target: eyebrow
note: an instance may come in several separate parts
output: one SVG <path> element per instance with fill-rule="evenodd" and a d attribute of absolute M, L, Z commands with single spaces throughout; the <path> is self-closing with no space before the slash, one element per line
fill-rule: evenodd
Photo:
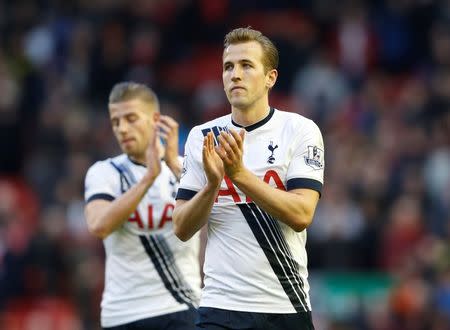
<path fill-rule="evenodd" d="M 243 59 L 241 59 L 236 62 L 239 63 L 247 63 L 254 64 L 254 62 L 252 60 L 245 58 Z M 229 64 L 233 64 L 233 62 L 231 61 L 227 61 L 223 63 L 223 66 L 225 66 Z"/>
<path fill-rule="evenodd" d="M 127 117 L 131 115 L 138 115 L 137 112 L 133 110 L 128 110 L 130 111 L 126 112 L 119 116 L 110 116 L 110 120 L 126 117 Z"/>

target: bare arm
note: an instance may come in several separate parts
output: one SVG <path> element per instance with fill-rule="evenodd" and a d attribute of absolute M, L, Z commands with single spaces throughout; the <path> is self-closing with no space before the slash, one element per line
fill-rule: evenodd
<path fill-rule="evenodd" d="M 150 186 L 152 185 L 154 178 L 144 178 L 124 194 L 112 202 L 105 200 L 94 200 L 88 203 L 85 207 L 85 216 L 87 223 L 89 232 L 95 236 L 102 239 L 106 238 L 111 233 L 121 226 L 135 210 Z"/>
<path fill-rule="evenodd" d="M 259 206 L 278 220 L 283 222 L 296 231 L 302 231 L 311 224 L 317 203 L 319 199 L 319 192 L 309 189 L 295 189 L 287 192 L 270 186 L 245 168 L 242 161 L 244 135 L 245 131 L 241 130 L 239 134 L 235 130 L 230 130 L 230 133 L 222 132 L 219 137 L 220 145 L 217 149 L 217 152 L 221 158 L 224 164 L 225 171 L 228 176 L 238 188 L 248 196 Z"/>
<path fill-rule="evenodd" d="M 303 230 L 311 224 L 317 203 L 319 199 L 319 192 L 309 189 L 296 189 L 288 191 L 284 191 L 271 186 L 247 170 L 245 170 L 232 180 L 235 185 L 265 211 L 278 220 L 283 222 L 293 229 L 298 232 Z"/>
<path fill-rule="evenodd" d="M 204 188 L 199 191 L 193 198 L 188 201 L 184 200 L 177 200 L 172 216 L 173 220 L 175 235 L 183 241 L 187 241 L 201 228 L 206 224 L 216 197 L 217 196 L 224 173 L 222 162 L 214 149 L 213 135 L 211 132 L 204 138 L 203 145 L 203 150 L 202 154 L 204 167 L 207 178 L 207 183 Z"/>

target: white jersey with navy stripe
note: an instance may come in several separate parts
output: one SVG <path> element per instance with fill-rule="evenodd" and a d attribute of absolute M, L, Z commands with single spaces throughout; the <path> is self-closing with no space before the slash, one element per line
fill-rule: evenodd
<path fill-rule="evenodd" d="M 172 213 L 174 206 L 174 199 L 178 185 L 177 179 L 163 161 L 161 172 L 140 203 L 136 210 L 122 226 L 103 240 L 106 256 L 105 286 L 101 306 L 101 325 L 106 328 L 142 319 L 185 310 L 192 306 L 198 306 L 201 280 L 198 261 L 199 245 L 199 234 L 188 242 L 182 242 L 173 234 L 172 221 Z M 97 199 L 112 200 L 119 197 L 133 185 L 141 179 L 146 172 L 146 168 L 131 161 L 126 154 L 117 157 L 97 162 L 88 170 L 85 182 L 85 202 Z"/>
<path fill-rule="evenodd" d="M 270 313 L 293 313 L 311 310 L 307 277 L 306 230 L 298 233 L 263 210 L 246 196 L 225 176 L 219 193 L 208 220 L 208 238 L 204 268 L 205 278 L 200 306 L 240 311 Z M 324 148 L 321 132 L 314 122 L 300 115 L 271 109 L 270 114 L 263 120 L 246 128 L 243 158 L 244 165 L 257 176 L 272 186 L 285 190 L 300 188 L 308 188 L 321 192 L 324 168 Z M 202 148 L 204 136 L 211 130 L 216 137 L 220 131 L 231 128 L 239 130 L 239 126 L 232 121 L 230 114 L 193 128 L 190 133 L 186 142 L 183 174 L 176 199 L 190 200 L 207 183 L 202 163 Z"/>

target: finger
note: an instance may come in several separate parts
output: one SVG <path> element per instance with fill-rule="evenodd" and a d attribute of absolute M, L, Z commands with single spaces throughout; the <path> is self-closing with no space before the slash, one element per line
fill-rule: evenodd
<path fill-rule="evenodd" d="M 159 137 L 161 137 L 165 142 L 168 138 L 168 134 L 165 133 L 160 131 L 161 132 L 158 132 Z"/>
<path fill-rule="evenodd" d="M 215 146 L 215 151 L 219 156 L 222 160 L 224 162 L 228 163 L 229 161 L 227 154 L 223 147 L 220 145 L 216 147 Z"/>
<path fill-rule="evenodd" d="M 203 162 L 205 163 L 210 151 L 209 141 L 209 137 L 210 136 L 206 135 L 203 140 L 203 150 L 202 154 L 203 158 Z"/>
<path fill-rule="evenodd" d="M 234 155 L 239 153 L 239 148 L 233 136 L 229 133 L 223 131 L 220 133 L 220 137 L 223 137 L 231 149 Z M 227 150 L 228 152 L 228 149 Z"/>
<path fill-rule="evenodd" d="M 158 134 L 155 130 L 151 130 L 149 140 L 150 138 L 150 145 L 155 146 L 156 146 L 156 142 L 157 140 Z"/>
<path fill-rule="evenodd" d="M 210 153 L 212 149 L 212 147 L 214 144 L 214 138 L 211 132 L 209 132 L 208 135 L 208 149 Z"/>
<path fill-rule="evenodd" d="M 203 140 L 203 153 L 204 153 L 206 149 L 207 151 L 208 145 L 208 138 L 206 135 Z"/>
<path fill-rule="evenodd" d="M 218 137 L 221 147 L 225 150 L 229 157 L 234 157 L 234 151 L 233 149 L 223 135 L 218 136 Z"/>
<path fill-rule="evenodd" d="M 207 136 L 208 138 L 208 149 L 209 153 L 212 153 L 214 149 L 214 137 L 212 132 L 209 132 Z"/>
<path fill-rule="evenodd" d="M 245 129 L 241 129 L 239 133 L 240 137 L 241 137 L 242 145 L 243 145 L 246 133 Z"/>
<path fill-rule="evenodd" d="M 242 129 L 241 129 L 239 133 L 234 130 L 235 129 L 229 129 L 230 133 L 233 137 L 235 141 L 238 148 L 241 149 L 242 149 L 242 138 L 241 133 L 246 131 Z"/>
<path fill-rule="evenodd" d="M 169 116 L 165 115 L 161 115 L 160 122 L 161 122 L 168 126 L 172 128 L 177 128 L 179 126 L 177 121 L 176 121 L 172 118 Z"/>
<path fill-rule="evenodd" d="M 167 132 L 169 132 L 173 130 L 173 127 L 162 122 L 159 122 L 158 124 L 158 128 Z"/>

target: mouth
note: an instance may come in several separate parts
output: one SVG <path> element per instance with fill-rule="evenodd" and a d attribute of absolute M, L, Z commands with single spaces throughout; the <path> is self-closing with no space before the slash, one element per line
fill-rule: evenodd
<path fill-rule="evenodd" d="M 133 141 L 134 141 L 134 138 L 127 138 L 122 140 L 121 139 L 121 144 L 128 144 Z"/>
<path fill-rule="evenodd" d="M 239 86 L 235 86 L 231 88 L 230 91 L 231 92 L 238 90 L 239 91 L 243 91 L 246 89 L 243 87 Z"/>

